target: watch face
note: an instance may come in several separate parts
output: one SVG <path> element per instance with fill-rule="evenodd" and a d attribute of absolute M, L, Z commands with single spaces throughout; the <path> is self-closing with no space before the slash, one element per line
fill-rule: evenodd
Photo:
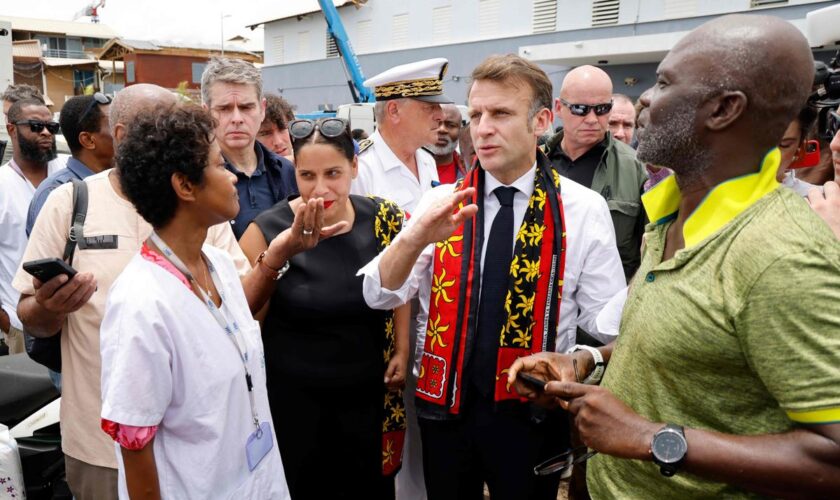
<path fill-rule="evenodd" d="M 658 461 L 667 464 L 675 463 L 681 460 L 684 456 L 687 450 L 687 444 L 684 438 L 676 432 L 670 431 L 657 434 L 652 444 L 652 452 Z"/>

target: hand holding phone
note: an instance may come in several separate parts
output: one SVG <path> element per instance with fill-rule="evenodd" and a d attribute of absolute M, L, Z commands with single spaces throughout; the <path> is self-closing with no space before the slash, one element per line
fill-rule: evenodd
<path fill-rule="evenodd" d="M 530 389 L 540 393 L 544 392 L 545 385 L 547 384 L 547 381 L 543 380 L 524 372 L 519 371 L 516 376 L 517 380 L 520 381 Z"/>
<path fill-rule="evenodd" d="M 25 271 L 39 280 L 44 283 L 62 274 L 68 276 L 68 281 L 74 277 L 77 273 L 72 267 L 62 260 L 57 258 L 43 259 L 25 262 L 22 266 Z"/>

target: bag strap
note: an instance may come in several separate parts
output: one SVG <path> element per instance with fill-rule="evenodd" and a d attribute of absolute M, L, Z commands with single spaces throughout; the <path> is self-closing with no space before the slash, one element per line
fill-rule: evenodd
<path fill-rule="evenodd" d="M 67 263 L 72 265 L 72 260 L 78 243 L 79 248 L 85 249 L 83 227 L 86 217 L 88 202 L 88 194 L 86 182 L 73 178 L 71 181 L 74 187 L 73 202 L 73 212 L 70 223 L 70 228 L 65 247 L 63 259 Z"/>

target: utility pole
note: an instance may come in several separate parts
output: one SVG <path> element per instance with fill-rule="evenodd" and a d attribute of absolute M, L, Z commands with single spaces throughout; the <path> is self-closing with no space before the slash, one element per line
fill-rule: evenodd
<path fill-rule="evenodd" d="M 224 47 L 224 19 L 232 16 L 229 14 L 225 14 L 222 12 L 220 12 L 220 19 L 221 51 L 221 56 L 224 57 L 225 48 Z"/>

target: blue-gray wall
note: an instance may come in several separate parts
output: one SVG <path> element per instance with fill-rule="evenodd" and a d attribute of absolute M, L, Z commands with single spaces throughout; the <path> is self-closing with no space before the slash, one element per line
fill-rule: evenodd
<path fill-rule="evenodd" d="M 446 57 L 450 62 L 444 85 L 445 93 L 460 104 L 466 104 L 469 74 L 479 61 L 492 54 L 517 53 L 520 46 L 665 33 L 691 30 L 713 17 L 708 16 L 630 25 L 623 25 L 543 34 L 475 42 L 361 55 L 359 59 L 364 73 L 368 78 L 393 66 L 413 61 L 436 57 Z M 300 112 L 311 112 L 331 106 L 352 102 L 342 62 L 339 58 L 319 60 L 263 67 L 264 91 L 281 94 Z M 627 94 L 635 98 L 654 83 L 657 63 L 649 64 L 615 65 L 602 66 L 613 79 L 615 91 Z M 815 5 L 800 5 L 761 10 L 760 14 L 771 14 L 786 19 L 803 19 L 806 13 L 814 9 Z M 543 66 L 555 88 L 555 95 L 569 67 Z M 815 52 L 815 57 L 828 62 L 833 53 L 827 51 Z M 633 87 L 624 86 L 624 78 L 633 76 L 639 80 Z"/>

